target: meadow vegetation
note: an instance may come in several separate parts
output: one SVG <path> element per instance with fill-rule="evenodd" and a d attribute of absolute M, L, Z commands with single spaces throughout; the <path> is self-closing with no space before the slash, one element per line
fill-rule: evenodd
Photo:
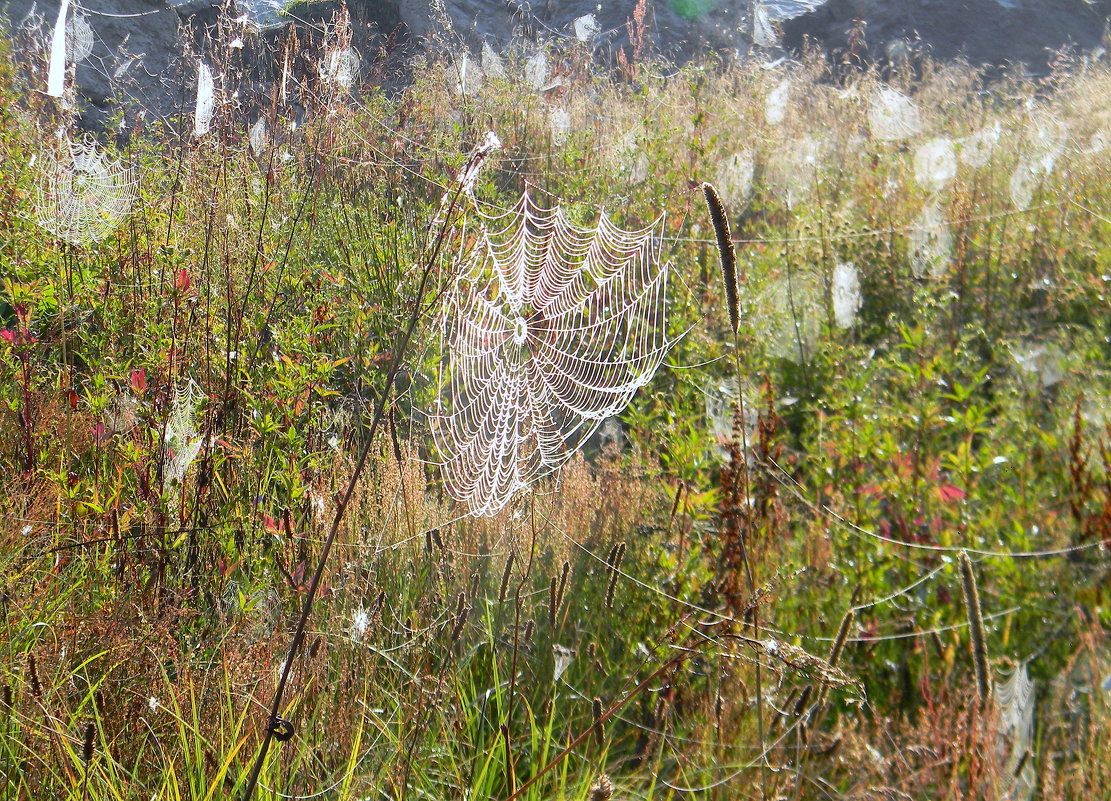
<path fill-rule="evenodd" d="M 294 736 L 272 748 L 256 798 L 397 799 L 524 799 L 773 798 L 928 799 L 1097 798 L 1110 781 L 1111 374 L 1111 72 L 1101 64 L 1062 59 L 1048 80 L 986 79 L 964 65 L 924 63 L 905 73 L 830 69 L 818 56 L 775 68 L 709 61 L 679 68 L 635 60 L 615 79 L 574 43 L 546 53 L 550 76 L 536 89 L 525 54 L 462 81 L 457 62 L 427 58 L 405 90 L 386 95 L 368 68 L 353 94 L 301 68 L 296 107 L 275 93 L 258 110 L 236 107 L 226 78 L 208 134 L 195 138 L 190 117 L 145 121 L 99 143 L 131 168 L 132 211 L 103 239 L 73 244 L 60 236 L 42 187 L 62 117 L 34 87 L 42 70 L 6 49 L 0 56 L 0 632 L 0 797 L 15 799 L 231 799 L 241 794 L 314 562 L 383 391 L 388 411 L 342 525 L 286 696 Z M 425 417 L 437 390 L 439 303 L 467 237 L 467 211 L 445 220 L 442 202 L 467 154 L 492 129 L 504 143 L 478 176 L 476 202 L 509 208 L 525 187 L 587 225 L 602 209 L 631 229 L 666 213 L 664 253 L 673 266 L 669 325 L 680 339 L 652 383 L 561 472 L 492 517 L 474 518 L 444 494 Z M 738 243 L 739 331 L 731 332 L 714 235 L 699 186 L 718 188 Z M 422 296 L 417 292 L 433 238 L 451 225 Z M 395 381 L 386 378 L 410 319 L 418 324 Z M 1002 691 L 1017 671 L 1029 672 L 1034 695 Z M 981 612 L 965 601 L 971 577 Z"/>

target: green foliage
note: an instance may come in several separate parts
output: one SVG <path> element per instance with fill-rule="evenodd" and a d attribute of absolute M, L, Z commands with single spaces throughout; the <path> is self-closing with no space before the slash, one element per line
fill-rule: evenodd
<path fill-rule="evenodd" d="M 1108 411 L 1109 154 L 1086 145 L 1101 129 L 1111 77 L 1099 67 L 1064 77 L 1043 97 L 1012 81 L 991 88 L 986 103 L 965 71 L 928 66 L 915 90 L 927 134 L 961 138 L 997 122 L 1004 140 L 982 167 L 961 162 L 955 182 L 935 199 L 913 181 L 915 144 L 868 139 L 867 103 L 879 76 L 864 73 L 835 86 L 816 62 L 793 66 L 791 111 L 779 126 L 767 123 L 763 98 L 785 76 L 735 64 L 642 72 L 637 86 L 607 80 L 575 49 L 550 52 L 563 83 L 543 96 L 508 74 L 459 99 L 447 65 L 432 64 L 393 99 L 378 93 L 313 116 L 293 131 L 273 114 L 274 142 L 254 155 L 236 130 L 184 144 L 160 126 L 134 136 L 123 153 L 141 175 L 133 215 L 104 242 L 80 248 L 57 243 L 34 225 L 35 155 L 50 119 L 21 65 L 0 53 L 0 510 L 1 639 L 0 798 L 235 798 L 256 749 L 295 615 L 405 323 L 416 313 L 419 334 L 388 399 L 389 417 L 340 533 L 283 712 L 298 731 L 270 755 L 259 796 L 507 798 L 594 724 L 593 699 L 617 714 L 526 791 L 525 799 L 586 798 L 600 773 L 611 773 L 622 795 L 654 798 L 704 786 L 698 797 L 816 797 L 880 787 L 919 799 L 985 797 L 1001 776 L 996 713 L 975 706 L 954 554 L 968 548 L 977 565 L 990 659 L 1031 661 L 1031 674 L 1058 699 L 1038 724 L 1056 750 L 1030 756 L 1060 798 L 1092 797 L 1079 763 L 1106 764 L 1106 705 L 1090 683 L 1107 671 Z M 601 206 L 622 226 L 639 228 L 665 212 L 675 350 L 622 418 L 619 432 L 492 520 L 467 518 L 442 495 L 425 415 L 439 391 L 438 310 L 474 221 L 463 215 L 422 297 L 418 282 L 458 167 L 489 126 L 506 146 L 477 182 L 478 201 L 507 208 L 525 187 L 560 198 L 578 224 L 591 224 Z M 706 179 L 722 190 L 739 244 L 743 330 L 733 339 L 697 185 Z M 1067 123 L 1071 134 L 1028 209 L 1014 208 L 1009 180 L 1046 117 Z M 936 199 L 953 242 L 941 275 L 922 279 L 912 270 L 914 220 Z M 731 419 L 707 420 L 706 389 L 742 386 L 738 467 L 722 460 Z M 862 302 L 852 325 L 839 326 L 836 267 L 857 268 Z M 847 609 L 857 610 L 836 675 L 821 663 Z M 756 600 L 728 556 L 738 530 L 755 576 Z M 198 386 L 193 431 L 177 431 L 175 398 Z M 723 165 L 740 152 L 753 157 L 752 191 Z M 758 726 L 754 664 L 759 661 L 766 718 Z M 555 105 L 572 120 L 564 139 L 551 126 Z M 192 443 L 197 455 L 176 474 L 174 460 Z M 775 771 L 760 771 L 761 730 Z M 92 759 L 81 754 L 87 724 L 95 731 Z M 815 138 L 815 164 L 792 160 Z M 628 548 L 619 568 L 606 560 L 619 542 Z M 674 4 L 681 13 L 700 14 L 708 4 Z M 759 608 L 760 637 L 754 635 L 749 600 Z M 1064 737 L 1083 722 L 1091 736 Z"/>

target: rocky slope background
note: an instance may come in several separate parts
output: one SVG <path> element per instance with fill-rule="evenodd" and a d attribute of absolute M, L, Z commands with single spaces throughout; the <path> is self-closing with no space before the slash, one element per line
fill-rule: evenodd
<path fill-rule="evenodd" d="M 974 65 L 1023 65 L 1031 74 L 1044 74 L 1055 55 L 1063 50 L 1102 56 L 1111 0 L 638 0 L 547 0 L 538 3 L 515 0 L 349 0 L 354 46 L 361 58 L 364 80 L 373 75 L 378 82 L 411 78 L 413 59 L 428 48 L 448 50 L 458 58 L 530 47 L 554 40 L 580 40 L 601 63 L 613 63 L 619 54 L 658 55 L 678 63 L 710 50 L 727 58 L 752 56 L 770 60 L 790 56 L 812 41 L 840 62 L 900 60 L 926 53 L 937 59 L 965 58 Z M 243 68 L 261 87 L 275 79 L 270 47 L 251 47 L 252 37 L 275 38 L 290 25 L 302 28 L 305 41 L 329 22 L 339 4 L 331 1 L 287 5 L 278 0 L 236 0 L 223 12 L 209 0 L 111 0 L 97 4 L 74 3 L 68 16 L 75 59 L 76 105 L 86 126 L 98 127 L 123 108 L 165 117 L 188 107 L 196 73 L 195 58 L 213 47 L 215 28 L 239 25 L 244 35 L 223 40 L 239 44 Z M 0 0 L 0 26 L 14 39 L 16 48 L 39 54 L 45 79 L 49 41 L 60 10 L 56 0 Z"/>

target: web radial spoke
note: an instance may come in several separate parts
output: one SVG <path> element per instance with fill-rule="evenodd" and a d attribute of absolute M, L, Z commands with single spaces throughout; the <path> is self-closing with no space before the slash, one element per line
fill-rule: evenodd
<path fill-rule="evenodd" d="M 624 231 L 603 214 L 594 227 L 575 227 L 561 207 L 540 208 L 526 192 L 510 211 L 490 215 L 477 208 L 480 233 L 476 256 L 467 262 L 443 310 L 444 381 L 437 410 L 430 417 L 448 491 L 475 514 L 494 515 L 518 492 L 567 461 L 606 417 L 619 413 L 658 368 L 672 343 L 666 332 L 667 264 L 660 265 L 660 220 L 640 231 Z"/>

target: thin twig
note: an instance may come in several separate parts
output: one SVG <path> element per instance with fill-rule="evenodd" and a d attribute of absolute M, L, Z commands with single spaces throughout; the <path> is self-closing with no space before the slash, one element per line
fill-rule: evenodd
<path fill-rule="evenodd" d="M 453 195 L 435 244 L 424 266 L 411 315 L 404 334 L 396 349 L 365 440 L 361 448 L 353 473 L 339 502 L 327 537 L 311 580 L 273 700 L 263 741 L 244 790 L 243 801 L 250 801 L 273 737 L 281 731 L 291 733 L 291 726 L 278 715 L 293 661 L 303 641 L 307 622 L 330 553 L 346 511 L 387 410 L 393 382 L 401 368 L 409 344 L 422 314 L 422 299 L 428 282 L 450 228 L 450 222 L 463 190 L 461 185 Z"/>

